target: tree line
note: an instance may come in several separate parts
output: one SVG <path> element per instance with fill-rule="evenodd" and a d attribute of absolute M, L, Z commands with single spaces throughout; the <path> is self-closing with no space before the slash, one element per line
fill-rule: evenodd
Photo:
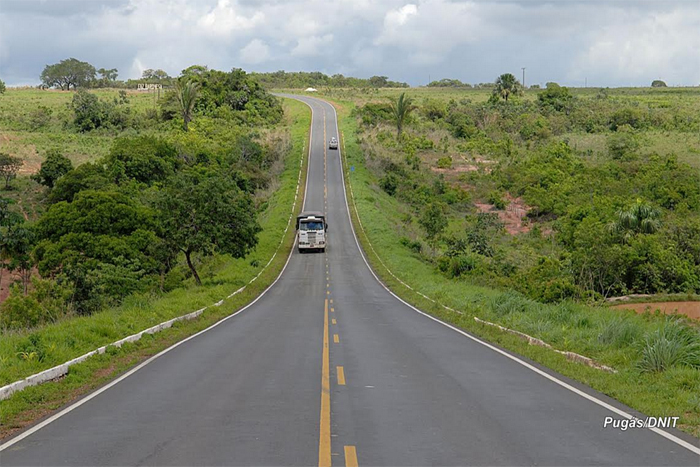
<path fill-rule="evenodd" d="M 46 65 L 40 76 L 42 88 L 55 88 L 63 90 L 75 90 L 79 88 L 135 88 L 139 84 L 156 83 L 170 85 L 174 79 L 161 69 L 147 69 L 143 71 L 141 79 L 124 81 L 118 79 L 119 74 L 117 68 L 96 68 L 92 64 L 73 58 L 67 58 L 55 64 Z"/>
<path fill-rule="evenodd" d="M 393 81 L 389 80 L 387 76 L 373 76 L 367 79 L 350 77 L 347 77 L 341 74 L 336 74 L 329 76 L 320 72 L 287 72 L 281 71 L 266 73 L 251 73 L 261 84 L 267 88 L 294 88 L 301 89 L 309 87 L 320 88 L 396 88 L 409 87 L 408 83 Z"/>

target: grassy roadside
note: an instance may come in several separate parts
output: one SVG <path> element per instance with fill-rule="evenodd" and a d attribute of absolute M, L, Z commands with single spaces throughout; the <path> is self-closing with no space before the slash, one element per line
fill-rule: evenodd
<path fill-rule="evenodd" d="M 249 303 L 275 280 L 285 263 L 294 241 L 294 229 L 290 228 L 283 236 L 295 197 L 299 172 L 302 176 L 294 211 L 298 212 L 303 199 L 305 182 L 310 114 L 308 107 L 301 102 L 285 100 L 285 109 L 291 134 L 292 148 L 286 157 L 284 169 L 279 178 L 279 185 L 259 219 L 262 229 L 256 250 L 244 259 L 219 258 L 218 262 L 212 263 L 203 286 L 176 290 L 156 299 L 138 296 L 128 298 L 122 306 L 87 317 L 70 319 L 26 333 L 5 334 L 0 341 L 0 385 L 4 385 L 64 362 L 126 336 L 167 320 L 215 303 L 246 284 L 245 290 L 224 301 L 221 306 L 208 308 L 197 320 L 176 323 L 172 328 L 153 335 L 146 335 L 139 341 L 91 358 L 85 362 L 71 367 L 68 374 L 57 382 L 28 388 L 0 402 L 0 438 L 7 436 L 37 419 L 101 385 L 127 369 L 184 338 L 205 328 Z M 280 245 L 280 239 L 282 244 L 267 269 L 263 269 Z M 262 271 L 256 281 L 247 283 Z"/>
<path fill-rule="evenodd" d="M 683 367 L 675 367 L 659 372 L 641 372 L 637 365 L 641 348 L 632 344 L 634 340 L 663 328 L 666 324 L 662 317 L 646 316 L 568 303 L 560 305 L 541 305 L 513 294 L 446 278 L 397 241 L 403 210 L 398 201 L 378 188 L 378 182 L 365 165 L 365 160 L 358 143 L 358 129 L 355 117 L 350 115 L 354 104 L 346 100 L 336 103 L 344 148 L 346 183 L 352 188 L 356 204 L 350 210 L 359 240 L 375 272 L 401 298 L 445 321 L 528 358 L 610 396 L 647 415 L 654 416 L 680 416 L 680 428 L 698 438 L 700 431 L 700 371 Z M 618 370 L 615 375 L 567 360 L 564 356 L 541 347 L 531 346 L 520 338 L 474 321 L 475 316 L 541 338 L 560 350 L 577 352 Z M 382 262 L 397 276 L 415 290 L 463 313 L 451 312 L 409 290 L 390 275 Z M 358 215 L 361 219 L 366 231 L 359 228 Z M 381 262 L 375 251 L 381 252 Z M 351 173 L 348 166 L 355 166 Z"/>

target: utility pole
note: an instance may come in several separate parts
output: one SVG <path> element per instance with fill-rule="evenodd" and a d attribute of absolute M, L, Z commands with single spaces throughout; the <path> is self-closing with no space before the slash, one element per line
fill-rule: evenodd
<path fill-rule="evenodd" d="M 525 83 L 525 73 L 526 67 L 522 67 L 522 84 L 523 88 L 526 88 Z"/>

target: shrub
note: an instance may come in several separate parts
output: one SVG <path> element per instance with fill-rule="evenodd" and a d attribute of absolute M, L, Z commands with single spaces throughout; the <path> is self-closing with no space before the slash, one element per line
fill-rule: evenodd
<path fill-rule="evenodd" d="M 73 169 L 72 162 L 57 149 L 54 149 L 47 152 L 46 160 L 42 163 L 39 171 L 31 176 L 32 179 L 45 186 L 52 188 L 57 180 L 69 172 Z"/>
<path fill-rule="evenodd" d="M 547 83 L 547 88 L 538 94 L 538 103 L 543 110 L 547 110 L 559 112 L 566 111 L 567 113 L 570 111 L 575 99 L 567 87 L 562 87 L 555 83 Z"/>
<path fill-rule="evenodd" d="M 501 210 L 505 209 L 506 205 L 507 205 L 505 201 L 502 199 L 501 194 L 495 191 L 494 191 L 489 194 L 488 202 L 493 205 L 498 209 Z"/>
<path fill-rule="evenodd" d="M 399 181 L 397 176 L 393 173 L 389 173 L 380 179 L 379 184 L 382 189 L 388 194 L 392 196 L 396 193 L 396 190 L 398 186 Z"/>
<path fill-rule="evenodd" d="M 475 256 L 469 254 L 465 254 L 450 258 L 446 273 L 451 278 L 459 277 L 477 268 L 479 261 Z"/>
<path fill-rule="evenodd" d="M 447 169 L 451 169 L 452 167 L 452 159 L 450 156 L 446 156 L 446 157 L 439 158 L 437 162 L 437 166 L 438 168 Z"/>
<path fill-rule="evenodd" d="M 639 143 L 635 135 L 630 132 L 616 132 L 608 137 L 606 144 L 610 155 L 614 159 L 622 159 L 627 157 L 639 148 Z"/>
<path fill-rule="evenodd" d="M 498 316 L 503 316 L 515 313 L 524 313 L 537 305 L 536 303 L 513 291 L 508 291 L 501 294 L 490 300 L 490 307 Z"/>
<path fill-rule="evenodd" d="M 25 297 L 22 292 L 22 288 L 18 286 L 12 286 L 9 298 L 0 306 L 0 323 L 4 328 L 13 329 L 19 329 L 35 327 L 42 324 L 54 322 L 71 311 L 70 305 L 71 289 L 65 284 L 60 284 L 55 281 L 34 278 L 32 282 L 33 287 Z"/>
<path fill-rule="evenodd" d="M 618 348 L 628 346 L 638 341 L 641 336 L 642 331 L 642 327 L 637 321 L 621 316 L 617 316 L 607 321 L 598 336 L 598 341 L 602 344 L 612 346 Z"/>
<path fill-rule="evenodd" d="M 40 105 L 35 109 L 31 111 L 26 122 L 31 130 L 34 131 L 38 130 L 46 126 L 50 123 L 53 110 L 45 106 Z"/>
<path fill-rule="evenodd" d="M 634 108 L 628 108 L 630 107 L 618 110 L 611 115 L 610 122 L 610 126 L 611 130 L 616 131 L 625 124 L 635 129 L 641 129 L 644 125 L 644 116 L 641 110 Z"/>
<path fill-rule="evenodd" d="M 399 240 L 400 244 L 407 247 L 412 251 L 415 253 L 420 253 L 422 250 L 422 245 L 420 241 L 416 240 L 410 240 L 409 238 L 405 237 L 401 237 Z"/>
<path fill-rule="evenodd" d="M 71 105 L 74 112 L 74 123 L 79 131 L 83 132 L 92 130 L 100 127 L 107 122 L 108 118 L 106 106 L 100 101 L 97 96 L 82 89 L 80 89 L 74 94 Z"/>
<path fill-rule="evenodd" d="M 647 372 L 660 372 L 675 366 L 686 366 L 694 368 L 700 368 L 700 335 L 697 330 L 672 319 L 667 319 L 664 325 L 655 331 L 648 333 L 645 338 L 640 360 L 638 365 L 641 370 Z"/>

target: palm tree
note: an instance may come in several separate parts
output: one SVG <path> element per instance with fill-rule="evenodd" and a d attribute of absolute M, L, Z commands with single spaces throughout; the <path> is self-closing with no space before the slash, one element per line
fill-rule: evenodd
<path fill-rule="evenodd" d="M 494 95 L 495 94 L 501 97 L 508 103 L 508 98 L 512 95 L 518 95 L 522 93 L 522 86 L 512 73 L 506 73 L 499 76 L 495 83 Z"/>
<path fill-rule="evenodd" d="M 183 120 L 183 129 L 188 132 L 188 125 L 192 118 L 193 109 L 198 95 L 199 83 L 188 81 L 184 83 L 177 81 L 175 85 L 175 89 Z"/>
<path fill-rule="evenodd" d="M 619 210 L 616 214 L 617 220 L 610 224 L 609 228 L 612 233 L 620 234 L 625 244 L 634 235 L 639 233 L 648 234 L 654 233 L 660 229 L 660 211 L 648 204 L 642 202 L 640 198 L 636 202 L 629 210 Z"/>
<path fill-rule="evenodd" d="M 411 112 L 416 108 L 413 104 L 413 99 L 405 96 L 405 91 L 396 100 L 391 102 L 392 113 L 397 127 L 397 139 L 400 139 L 404 123 Z"/>

